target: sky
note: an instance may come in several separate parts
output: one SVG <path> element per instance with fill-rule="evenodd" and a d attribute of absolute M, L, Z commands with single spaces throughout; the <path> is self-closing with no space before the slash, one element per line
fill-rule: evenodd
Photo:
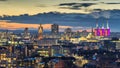
<path fill-rule="evenodd" d="M 39 13 L 52 12 L 57 11 L 55 12 L 68 13 L 77 13 L 88 14 L 95 11 L 108 10 L 120 10 L 120 0 L 0 0 L 0 16 L 8 15 L 11 16 L 20 16 L 21 14 L 25 14 L 34 15 Z M 39 25 L 38 23 L 36 27 L 36 22 L 34 25 L 34 23 L 22 23 L 18 21 L 14 22 L 11 22 L 14 24 L 11 24 L 7 21 L 4 20 L 4 24 L 5 23 L 9 23 L 5 25 L 7 26 L 6 27 L 2 26 L 0 28 L 13 29 L 23 28 L 22 26 L 30 27 L 31 28 L 35 28 Z M 9 27 L 9 28 L 7 27 L 9 24 L 13 26 L 14 25 L 21 25 L 18 27 Z M 35 26 L 33 27 L 31 27 L 31 26 L 31 24 Z M 72 27 L 74 26 L 70 26 L 68 25 L 66 26 Z M 1 22 L 0 23 L 1 24 L 3 23 L 3 21 Z M 63 26 L 64 28 L 64 25 L 61 25 L 61 27 Z M 46 26 L 43 27 L 46 29 Z M 26 24 L 27 24 L 26 26 L 25 24 Z M 29 26 L 28 24 L 30 24 Z M 81 25 L 80 27 L 82 27 Z"/>
<path fill-rule="evenodd" d="M 119 2 L 120 4 L 120 0 L 0 0 L 0 6 L 1 12 L 0 10 L 0 15 L 18 15 L 27 13 L 31 15 L 39 13 L 54 11 L 65 12 L 69 13 L 73 12 L 80 13 L 86 13 L 85 10 L 100 9 L 120 9 L 119 6 L 120 6 Z M 72 7 L 70 6 L 65 5 L 67 6 L 61 6 L 59 5 L 64 3 L 96 3 L 87 7 L 81 6 L 79 10 L 66 9 L 60 8 L 63 7 Z M 110 4 L 105 4 L 108 3 Z"/>

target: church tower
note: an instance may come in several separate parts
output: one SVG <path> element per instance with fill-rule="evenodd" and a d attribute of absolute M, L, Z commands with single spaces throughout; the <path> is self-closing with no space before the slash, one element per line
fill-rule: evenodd
<path fill-rule="evenodd" d="M 40 25 L 38 28 L 38 40 L 41 40 L 43 37 L 43 28 L 41 24 Z"/>

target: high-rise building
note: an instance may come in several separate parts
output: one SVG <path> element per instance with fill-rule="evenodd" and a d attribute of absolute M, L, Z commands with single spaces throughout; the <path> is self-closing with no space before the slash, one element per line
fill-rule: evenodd
<path fill-rule="evenodd" d="M 70 28 L 66 28 L 65 30 L 65 34 L 70 37 L 71 37 L 72 33 L 72 29 Z"/>
<path fill-rule="evenodd" d="M 59 32 L 59 25 L 58 24 L 55 24 L 51 25 L 51 33 L 54 34 L 58 34 Z"/>
<path fill-rule="evenodd" d="M 24 34 L 27 34 L 28 32 L 28 28 L 26 27 L 24 31 Z"/>
<path fill-rule="evenodd" d="M 43 37 L 43 28 L 41 24 L 40 25 L 38 28 L 38 40 L 41 40 Z"/>
<path fill-rule="evenodd" d="M 28 29 L 27 26 L 24 30 L 24 37 L 28 35 Z"/>
<path fill-rule="evenodd" d="M 23 38 L 30 38 L 30 34 L 27 27 L 24 29 Z"/>

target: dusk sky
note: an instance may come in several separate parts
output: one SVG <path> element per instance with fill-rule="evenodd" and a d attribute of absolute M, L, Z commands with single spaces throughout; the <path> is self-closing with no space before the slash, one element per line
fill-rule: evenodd
<path fill-rule="evenodd" d="M 77 13 L 88 14 L 92 12 L 98 10 L 96 11 L 103 10 L 120 10 L 120 0 L 0 0 L 0 16 L 3 17 L 5 15 L 12 16 L 14 15 L 20 17 L 18 16 L 22 14 L 35 15 L 39 13 L 52 12 L 54 12 L 67 13 Z M 14 21 L 10 19 L 8 19 L 10 21 L 6 21 L 7 19 L 4 19 L 4 21 L 0 21 L 1 26 L 0 27 L 0 28 L 13 29 L 19 29 L 27 27 L 30 28 L 37 28 L 39 23 L 33 23 L 35 22 L 31 23 L 25 22 L 24 23 L 20 21 Z M 69 27 L 74 28 L 79 30 L 79 28 L 83 28 L 83 26 L 77 26 L 77 28 L 74 27 L 76 26 L 69 25 L 65 25 L 63 24 L 59 27 L 63 29 L 64 28 Z M 55 22 L 47 23 L 42 22 L 43 25 L 44 23 L 44 28 L 46 29 L 50 29 L 50 25 Z M 112 29 L 117 31 L 118 28 L 114 29 Z M 88 28 L 92 26 L 87 26 Z M 30 26 L 33 25 L 35 26 Z M 82 22 L 84 22 L 83 20 Z M 6 25 L 3 25 L 4 24 Z"/>
<path fill-rule="evenodd" d="M 30 14 L 35 14 L 40 13 L 53 11 L 64 12 L 69 13 L 73 12 L 80 13 L 88 13 L 84 11 L 86 10 L 101 9 L 120 9 L 119 6 L 120 6 L 119 2 L 120 4 L 120 0 L 0 0 L 0 6 L 1 10 L 0 11 L 0 15 L 18 15 L 27 13 Z M 65 5 L 67 6 L 59 6 L 59 5 L 64 3 L 80 3 L 76 5 L 79 5 L 83 3 L 93 3 L 95 4 L 85 7 L 84 5 L 79 7 L 79 10 L 65 9 L 59 7 L 72 7 L 70 6 Z"/>

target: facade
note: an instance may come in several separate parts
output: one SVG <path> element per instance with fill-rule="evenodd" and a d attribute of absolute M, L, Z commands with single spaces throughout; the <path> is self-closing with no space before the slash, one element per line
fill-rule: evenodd
<path fill-rule="evenodd" d="M 116 42 L 116 49 L 119 50 L 120 50 L 120 42 Z"/>
<path fill-rule="evenodd" d="M 104 28 L 100 29 L 102 28 L 98 28 L 94 30 L 95 34 L 93 35 L 98 36 L 109 36 L 110 34 L 110 29 L 106 28 L 108 29 L 102 29 Z"/>
<path fill-rule="evenodd" d="M 49 38 L 43 38 L 45 39 L 41 39 L 38 43 L 39 46 L 50 46 L 55 45 L 59 45 L 58 42 L 58 40 L 57 39 Z"/>
<path fill-rule="evenodd" d="M 98 24 L 96 24 L 96 28 L 94 30 L 94 35 L 97 36 L 110 36 L 110 30 L 108 22 L 107 21 L 107 26 L 108 27 L 104 28 L 104 23 L 101 29 L 100 27 L 99 29 Z"/>

